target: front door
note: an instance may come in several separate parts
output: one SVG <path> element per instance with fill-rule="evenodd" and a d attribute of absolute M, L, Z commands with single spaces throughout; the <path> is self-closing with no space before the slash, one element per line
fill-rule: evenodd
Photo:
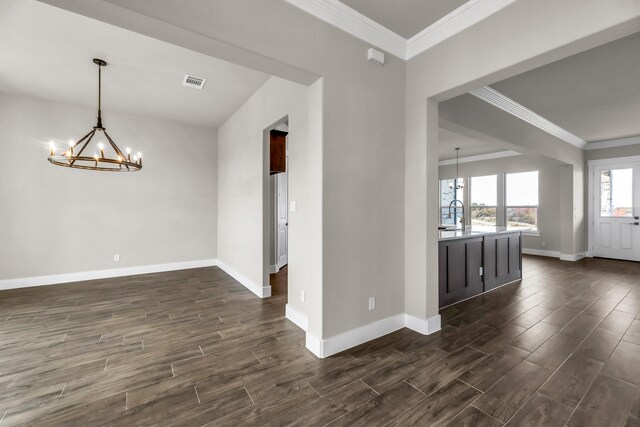
<path fill-rule="evenodd" d="M 628 162 L 623 163 L 600 165 L 594 167 L 593 218 L 593 231 L 594 235 L 593 244 L 593 255 L 597 257 L 636 261 L 640 261 L 640 162 Z"/>

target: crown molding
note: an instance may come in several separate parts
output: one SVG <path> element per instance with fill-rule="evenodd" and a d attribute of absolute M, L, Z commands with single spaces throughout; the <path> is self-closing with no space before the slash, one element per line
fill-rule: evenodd
<path fill-rule="evenodd" d="M 497 152 L 479 155 L 463 157 L 459 158 L 458 163 L 467 163 L 471 162 L 489 160 L 503 158 L 518 156 L 523 154 L 516 151 L 510 150 L 506 150 Z M 451 159 L 449 160 L 443 160 L 438 162 L 439 166 L 454 165 L 456 164 L 456 159 Z"/>
<path fill-rule="evenodd" d="M 417 34 L 407 40 L 406 55 L 405 59 L 410 59 L 441 42 L 472 26 L 507 6 L 515 2 L 517 0 L 470 0 Z"/>
<path fill-rule="evenodd" d="M 362 40 L 372 44 L 402 59 L 406 59 L 406 54 L 407 40 L 401 36 L 337 0 L 285 0 L 290 4 Z"/>
<path fill-rule="evenodd" d="M 548 120 L 520 104 L 488 86 L 485 86 L 469 92 L 469 93 L 486 102 L 552 135 L 564 141 L 581 149 L 583 149 L 587 146 L 587 142 L 575 135 Z"/>
<path fill-rule="evenodd" d="M 471 0 L 440 19 L 408 40 L 350 7 L 338 0 L 285 0 L 290 4 L 360 39 L 386 51 L 404 60 L 408 60 L 430 48 L 479 22 L 517 0 Z"/>
<path fill-rule="evenodd" d="M 594 142 L 589 142 L 585 148 L 585 150 L 591 150 L 611 148 L 623 146 L 640 145 L 640 136 L 631 137 L 616 139 L 606 140 Z"/>

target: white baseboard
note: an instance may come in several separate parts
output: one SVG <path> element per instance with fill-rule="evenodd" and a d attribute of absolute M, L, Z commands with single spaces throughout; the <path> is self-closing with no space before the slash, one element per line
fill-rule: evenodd
<path fill-rule="evenodd" d="M 434 316 L 428 319 L 421 319 L 411 315 L 405 313 L 405 327 L 411 329 L 424 335 L 429 335 L 441 329 L 441 316 L 439 315 Z"/>
<path fill-rule="evenodd" d="M 558 251 L 552 251 L 535 249 L 523 248 L 521 253 L 532 255 L 549 257 L 558 258 L 564 261 L 570 261 L 574 262 L 579 260 L 589 255 L 587 253 L 569 254 L 563 254 Z"/>
<path fill-rule="evenodd" d="M 217 265 L 217 259 L 207 259 L 201 260 L 180 262 L 120 268 L 81 272 L 31 277 L 0 280 L 0 290 L 49 285 L 117 277 L 171 271 L 195 268 L 208 267 Z"/>
<path fill-rule="evenodd" d="M 216 265 L 248 289 L 261 298 L 266 298 L 271 296 L 271 285 L 263 286 L 256 283 L 251 280 L 241 273 L 232 268 L 228 265 L 222 261 L 218 259 Z"/>
<path fill-rule="evenodd" d="M 319 339 L 307 332 L 305 340 L 305 345 L 307 349 L 319 358 L 329 357 L 324 355 L 323 348 L 323 340 Z"/>
<path fill-rule="evenodd" d="M 427 319 L 419 319 L 413 316 L 401 313 L 339 334 L 324 340 L 318 338 L 307 332 L 306 337 L 306 348 L 320 358 L 324 358 L 396 331 L 404 327 L 407 327 L 425 335 L 433 333 L 440 329 L 440 315 Z"/>
<path fill-rule="evenodd" d="M 565 261 L 570 261 L 574 262 L 586 257 L 586 253 L 582 252 L 584 253 L 572 254 L 560 254 L 559 259 Z"/>
<path fill-rule="evenodd" d="M 304 331 L 307 331 L 308 327 L 308 320 L 307 316 L 295 309 L 289 304 L 286 304 L 285 311 L 285 317 L 290 320 Z"/>
<path fill-rule="evenodd" d="M 523 254 L 527 254 L 532 255 L 549 257 L 558 258 L 560 258 L 560 252 L 558 251 L 541 250 L 537 249 L 523 248 L 522 251 Z"/>

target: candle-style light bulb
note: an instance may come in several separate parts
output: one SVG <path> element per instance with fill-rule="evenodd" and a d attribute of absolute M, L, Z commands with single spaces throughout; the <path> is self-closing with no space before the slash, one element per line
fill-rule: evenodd
<path fill-rule="evenodd" d="M 55 146 L 53 141 L 50 141 L 49 145 L 50 147 L 50 156 L 54 156 L 55 154 Z"/>
<path fill-rule="evenodd" d="M 98 155 L 94 153 L 95 164 L 96 168 L 98 165 L 99 159 Z"/>
<path fill-rule="evenodd" d="M 74 141 L 73 140 L 69 140 L 69 149 L 70 155 L 74 155 L 73 154 Z"/>
<path fill-rule="evenodd" d="M 139 151 L 137 155 L 138 157 L 140 166 L 141 164 L 142 166 L 142 155 Z"/>
<path fill-rule="evenodd" d="M 99 143 L 100 154 L 101 158 L 104 158 L 104 145 L 103 143 Z"/>
<path fill-rule="evenodd" d="M 138 162 L 138 158 L 135 154 L 133 159 L 136 164 Z"/>
<path fill-rule="evenodd" d="M 128 146 L 126 149 L 127 155 L 127 159 L 130 163 L 131 159 L 131 150 Z"/>
<path fill-rule="evenodd" d="M 74 142 L 73 140 L 69 140 L 69 146 L 72 147 L 76 144 Z"/>

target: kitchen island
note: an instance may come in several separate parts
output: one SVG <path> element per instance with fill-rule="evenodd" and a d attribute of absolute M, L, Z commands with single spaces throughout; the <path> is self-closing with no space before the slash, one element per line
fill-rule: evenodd
<path fill-rule="evenodd" d="M 491 290 L 495 288 L 522 278 L 522 232 L 502 227 L 470 226 L 463 230 L 439 230 L 439 306 L 444 307 Z"/>

